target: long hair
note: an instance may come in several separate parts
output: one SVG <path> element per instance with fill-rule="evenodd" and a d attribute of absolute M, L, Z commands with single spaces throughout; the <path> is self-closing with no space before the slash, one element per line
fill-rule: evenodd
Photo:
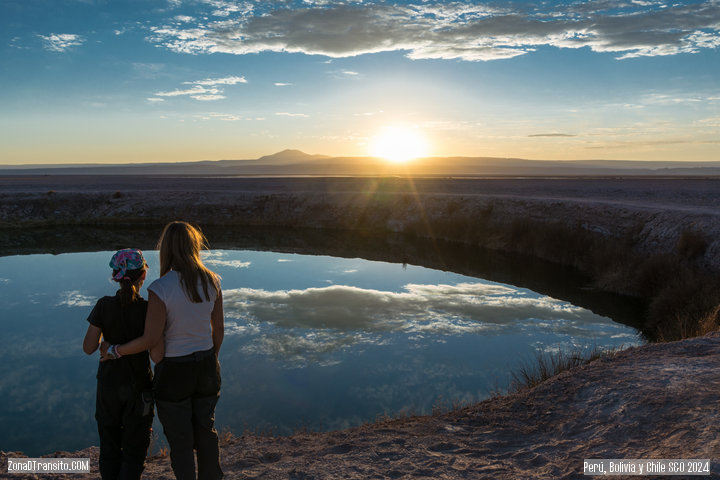
<path fill-rule="evenodd" d="M 213 287 L 217 293 L 220 289 L 219 276 L 204 266 L 200 257 L 200 251 L 207 248 L 207 242 L 205 237 L 199 229 L 185 222 L 179 221 L 174 221 L 165 226 L 158 243 L 158 247 L 160 254 L 160 276 L 164 275 L 171 270 L 178 271 L 183 289 L 193 303 L 201 303 L 203 299 L 198 288 L 200 285 L 206 302 L 210 300 L 209 288 Z"/>
<path fill-rule="evenodd" d="M 142 298 L 140 295 L 139 291 L 135 284 L 145 271 L 145 268 L 138 268 L 140 269 L 127 270 L 123 279 L 119 280 L 120 288 L 120 300 L 122 305 L 124 306 L 139 300 Z M 120 270 L 113 270 L 113 275 L 117 274 Z"/>

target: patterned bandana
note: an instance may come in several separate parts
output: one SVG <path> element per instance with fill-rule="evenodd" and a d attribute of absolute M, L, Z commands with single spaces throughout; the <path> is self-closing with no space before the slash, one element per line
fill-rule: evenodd
<path fill-rule="evenodd" d="M 113 275 L 113 279 L 118 282 L 126 278 L 126 272 L 129 270 L 133 270 L 143 268 L 147 265 L 144 259 L 142 251 L 138 249 L 123 249 L 114 254 L 109 264 L 113 271 L 118 270 L 117 274 Z"/>

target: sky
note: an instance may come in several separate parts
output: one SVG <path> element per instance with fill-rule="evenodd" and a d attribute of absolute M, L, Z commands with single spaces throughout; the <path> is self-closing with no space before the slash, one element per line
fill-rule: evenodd
<path fill-rule="evenodd" d="M 718 161 L 720 150 L 720 1 L 599 0 L 588 2 L 543 1 L 493 2 L 380 1 L 92 0 L 2 0 L 0 10 L 0 164 L 165 162 L 255 158 L 289 148 L 311 153 L 338 156 L 370 156 L 379 138 L 397 138 L 395 149 L 423 145 L 417 153 L 430 156 L 484 156 L 555 160 L 608 159 L 629 160 Z"/>

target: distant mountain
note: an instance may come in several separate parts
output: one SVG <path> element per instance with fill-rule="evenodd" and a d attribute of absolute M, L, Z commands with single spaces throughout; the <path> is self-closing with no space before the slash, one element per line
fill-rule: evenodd
<path fill-rule="evenodd" d="M 271 155 L 262 156 L 254 162 L 256 163 L 270 165 L 283 165 L 295 163 L 299 163 L 330 158 L 329 156 L 316 154 L 315 156 L 295 149 L 286 149 L 282 151 Z"/>
<path fill-rule="evenodd" d="M 288 149 L 252 160 L 229 160 L 165 163 L 41 165 L 0 166 L 0 175 L 32 174 L 55 175 L 143 175 L 236 176 L 269 175 L 277 176 L 310 175 L 322 176 L 343 175 L 352 176 L 405 175 L 428 176 L 621 176 L 634 175 L 659 176 L 720 176 L 720 162 L 664 162 L 593 160 L 571 161 L 546 161 L 515 158 L 481 157 L 432 157 L 416 159 L 406 164 L 392 164 L 382 159 L 371 157 L 334 157 L 308 154 L 299 150 Z"/>

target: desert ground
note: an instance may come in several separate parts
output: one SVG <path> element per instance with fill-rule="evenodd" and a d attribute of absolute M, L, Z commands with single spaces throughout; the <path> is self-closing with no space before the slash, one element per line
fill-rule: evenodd
<path fill-rule="evenodd" d="M 454 241 L 465 241 L 459 236 L 485 228 L 488 222 L 499 224 L 522 220 L 563 225 L 617 240 L 632 235 L 638 239 L 638 249 L 647 253 L 672 253 L 684 231 L 701 231 L 709 241 L 702 261 L 715 270 L 720 269 L 720 178 L 645 178 L 629 177 L 607 178 L 464 178 L 343 177 L 325 178 L 222 177 L 61 175 L 0 176 L 0 225 L 5 229 L 41 226 L 110 224 L 114 223 L 157 224 L 179 218 L 205 225 L 239 225 L 290 228 L 313 228 L 402 233 Z M 430 231 L 427 226 L 437 224 L 444 226 Z M 490 248 L 504 248 L 490 243 Z"/>
<path fill-rule="evenodd" d="M 222 463 L 227 478 L 249 479 L 418 478 L 460 479 L 583 478 L 582 460 L 592 458 L 713 458 L 711 477 L 720 479 L 720 438 L 717 434 L 720 355 L 720 333 L 701 337 L 628 349 L 561 374 L 533 388 L 490 399 L 477 405 L 424 417 L 407 416 L 336 432 L 305 433 L 276 438 L 235 432 L 222 434 Z M 213 225 L 231 224 L 280 228 L 328 228 L 423 235 L 448 240 L 463 233 L 462 228 L 430 231 L 422 226 L 447 224 L 448 218 L 481 229 L 490 224 L 529 219 L 560 224 L 618 242 L 632 232 L 639 254 L 671 254 L 685 231 L 701 232 L 708 244 L 694 261 L 710 271 L 720 272 L 720 179 L 564 178 L 544 179 L 268 178 L 107 177 L 93 176 L 0 176 L 0 238 L 5 251 L 24 249 L 25 229 L 137 222 L 151 225 L 178 218 Z M 173 478 L 167 457 L 149 458 L 145 478 Z M 96 469 L 97 447 L 75 452 L 49 452 L 50 456 L 92 457 Z M 21 455 L 16 452 L 1 452 L 0 472 L 6 472 L 7 458 Z M 92 475 L 56 475 L 48 478 L 97 478 Z M 9 478 L 41 478 L 31 475 L 13 474 Z"/>

